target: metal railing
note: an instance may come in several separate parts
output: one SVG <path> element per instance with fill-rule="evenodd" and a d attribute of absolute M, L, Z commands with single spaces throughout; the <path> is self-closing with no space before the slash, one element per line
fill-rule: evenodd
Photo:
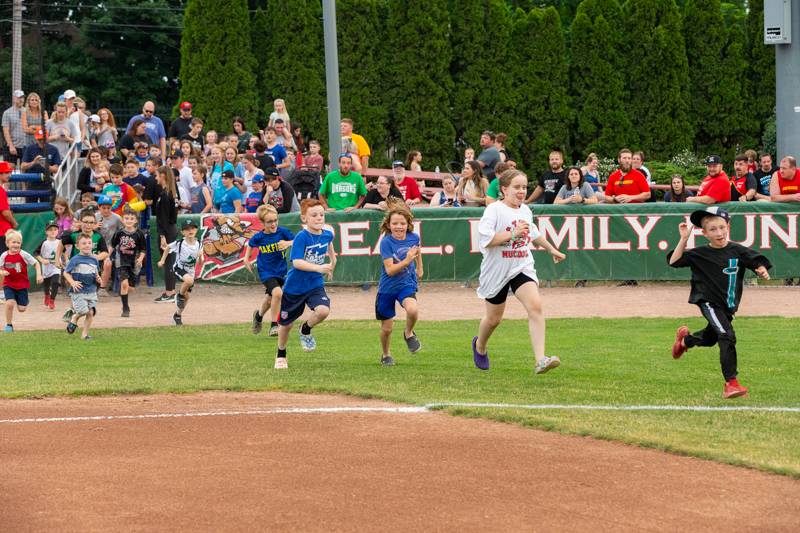
<path fill-rule="evenodd" d="M 78 164 L 80 160 L 80 154 L 76 148 L 77 142 L 73 142 L 70 146 L 56 173 L 53 177 L 53 186 L 57 196 L 65 198 L 71 206 L 76 205 L 79 200 L 79 196 L 77 188 L 77 181 L 80 170 Z"/>

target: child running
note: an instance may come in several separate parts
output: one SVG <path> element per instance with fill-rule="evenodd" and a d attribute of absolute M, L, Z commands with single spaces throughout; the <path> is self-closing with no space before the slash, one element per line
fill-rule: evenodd
<path fill-rule="evenodd" d="M 25 312 L 29 303 L 28 289 L 30 288 L 30 281 L 28 275 L 28 265 L 35 266 L 37 284 L 43 283 L 40 263 L 31 255 L 22 249 L 22 234 L 15 230 L 7 230 L 5 240 L 8 250 L 0 254 L 0 272 L 5 300 L 5 313 L 6 323 L 4 333 L 13 333 L 13 314 L 15 305 L 20 314 Z"/>
<path fill-rule="evenodd" d="M 46 238 L 37 248 L 34 253 L 36 258 L 42 266 L 44 294 L 44 305 L 51 310 L 55 310 L 55 301 L 59 290 L 61 269 L 56 266 L 56 256 L 60 241 L 58 237 L 60 230 L 57 220 L 52 220 L 47 225 L 45 229 Z"/>
<path fill-rule="evenodd" d="M 137 274 L 142 267 L 146 252 L 146 238 L 143 231 L 138 228 L 139 218 L 137 213 L 128 207 L 123 213 L 122 218 L 123 228 L 116 232 L 111 240 L 111 247 L 115 250 L 114 260 L 120 282 L 120 297 L 122 305 L 121 317 L 130 317 L 129 296 L 130 290 L 136 286 Z"/>
<path fill-rule="evenodd" d="M 294 239 L 290 256 L 291 264 L 283 289 L 279 319 L 277 356 L 274 369 L 287 369 L 286 348 L 290 331 L 294 322 L 301 317 L 306 306 L 312 310 L 311 316 L 301 326 L 299 335 L 301 347 L 305 351 L 313 351 L 316 347 L 316 341 L 312 334 L 312 328 L 326 319 L 330 312 L 330 301 L 324 289 L 323 274 L 331 281 L 336 263 L 336 256 L 332 243 L 334 233 L 324 228 L 325 220 L 325 209 L 319 200 L 307 199 L 301 203 L 301 221 L 306 224 L 306 228 L 300 231 Z M 326 258 L 331 260 L 326 264 Z"/>
<path fill-rule="evenodd" d="M 503 172 L 498 178 L 502 201 L 494 202 L 486 208 L 479 224 L 480 247 L 483 257 L 480 270 L 478 296 L 485 299 L 485 313 L 480 323 L 478 336 L 472 339 L 473 360 L 476 367 L 482 370 L 489 370 L 490 364 L 487 348 L 488 340 L 502 321 L 509 288 L 528 312 L 529 332 L 536 362 L 535 373 L 541 374 L 560 365 L 560 358 L 545 356 L 545 323 L 530 243 L 543 248 L 552 256 L 555 264 L 565 259 L 565 255 L 549 243 L 533 223 L 531 210 L 524 202 L 526 197 L 528 180 L 523 172 L 513 169 Z"/>
<path fill-rule="evenodd" d="M 282 289 L 288 271 L 285 255 L 285 250 L 291 247 L 294 236 L 287 228 L 278 226 L 278 216 L 277 211 L 272 205 L 262 205 L 258 207 L 257 214 L 263 225 L 263 231 L 256 234 L 250 239 L 245 251 L 245 267 L 252 273 L 252 263 L 250 259 L 250 251 L 253 247 L 258 250 L 257 261 L 257 267 L 259 279 L 264 286 L 266 295 L 262 302 L 260 309 L 254 311 L 252 319 L 252 330 L 255 335 L 262 331 L 262 321 L 267 312 L 272 309 L 269 336 L 278 336 L 278 319 L 281 305 Z"/>
<path fill-rule="evenodd" d="M 676 248 L 667 255 L 669 265 L 676 268 L 690 267 L 692 275 L 689 302 L 697 305 L 708 324 L 703 330 L 690 334 L 687 325 L 678 328 L 672 350 L 673 358 L 678 359 L 689 349 L 696 346 L 710 347 L 719 344 L 721 370 L 724 378 L 723 397 L 727 399 L 745 396 L 748 392 L 747 388 L 739 384 L 737 377 L 736 337 L 732 322 L 741 299 L 744 281 L 744 269 L 752 269 L 761 279 L 770 280 L 768 270 L 772 265 L 768 259 L 754 250 L 729 241 L 729 224 L 730 216 L 727 211 L 716 206 L 711 206 L 693 212 L 689 217 L 693 225 L 702 228 L 702 234 L 709 241 L 708 245 L 686 250 L 691 231 L 686 222 L 679 224 L 680 239 Z"/>
<path fill-rule="evenodd" d="M 73 311 L 70 315 L 66 328 L 68 334 L 73 334 L 77 329 L 78 319 L 85 318 L 82 332 L 82 340 L 91 340 L 90 329 L 96 311 L 97 299 L 97 290 L 101 281 L 100 272 L 100 263 L 93 251 L 95 242 L 91 234 L 82 233 L 76 238 L 75 243 L 78 253 L 71 258 L 64 271 L 64 277 L 70 287 L 69 292 L 71 296 Z"/>
<path fill-rule="evenodd" d="M 190 219 L 183 220 L 181 229 L 183 238 L 167 244 L 162 249 L 162 255 L 157 267 L 162 268 L 168 256 L 172 253 L 176 253 L 173 270 L 177 278 L 182 282 L 176 297 L 176 311 L 173 316 L 173 320 L 176 326 L 182 326 L 182 314 L 186 307 L 195 282 L 195 272 L 203 267 L 204 257 L 201 244 L 197 238 L 198 227 L 196 222 Z"/>
<path fill-rule="evenodd" d="M 406 312 L 406 323 L 403 336 L 410 354 L 417 353 L 422 347 L 413 329 L 418 319 L 418 307 L 416 297 L 419 279 L 423 274 L 422 257 L 420 253 L 420 236 L 410 230 L 413 226 L 413 216 L 403 201 L 391 199 L 387 200 L 389 208 L 380 227 L 380 231 L 383 236 L 379 247 L 382 259 L 381 272 L 375 304 L 376 319 L 381 321 L 380 341 L 382 349 L 381 366 L 394 366 L 394 361 L 390 352 L 390 344 L 395 314 L 395 302 L 399 302 Z"/>

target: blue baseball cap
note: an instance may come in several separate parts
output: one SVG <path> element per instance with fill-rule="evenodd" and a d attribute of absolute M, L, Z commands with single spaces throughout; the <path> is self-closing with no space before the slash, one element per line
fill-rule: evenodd
<path fill-rule="evenodd" d="M 112 205 L 113 203 L 112 199 L 109 196 L 105 195 L 101 195 L 98 199 L 97 201 L 98 205 Z"/>
<path fill-rule="evenodd" d="M 251 179 L 252 183 L 263 183 L 264 179 L 264 178 L 262 175 L 258 174 Z"/>

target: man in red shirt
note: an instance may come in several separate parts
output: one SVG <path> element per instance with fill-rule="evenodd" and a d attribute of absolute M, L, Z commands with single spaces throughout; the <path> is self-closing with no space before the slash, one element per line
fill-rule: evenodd
<path fill-rule="evenodd" d="M 787 156 L 781 160 L 779 170 L 774 173 L 770 183 L 770 200 L 776 202 L 800 202 L 800 173 L 797 172 L 797 165 L 795 157 Z"/>
<path fill-rule="evenodd" d="M 8 162 L 2 161 L 0 164 L 0 254 L 6 251 L 7 247 L 5 241 L 5 235 L 8 230 L 17 228 L 18 225 L 10 208 L 6 191 L 4 187 L 9 182 L 13 168 Z"/>
<path fill-rule="evenodd" d="M 395 186 L 400 190 L 407 205 L 412 206 L 418 204 L 423 200 L 418 185 L 414 179 L 405 176 L 405 166 L 403 162 L 398 160 L 393 162 L 393 176 Z"/>
<path fill-rule="evenodd" d="M 605 194 L 606 202 L 611 203 L 641 203 L 650 199 L 651 195 L 650 189 L 644 174 L 632 167 L 632 151 L 624 147 L 618 155 L 619 168 L 609 176 Z"/>
<path fill-rule="evenodd" d="M 727 175 L 722 169 L 722 161 L 720 157 L 716 155 L 710 155 L 705 162 L 707 168 L 708 174 L 704 179 L 696 196 L 687 198 L 686 201 L 706 204 L 711 205 L 719 203 L 728 202 L 731 200 L 731 190 L 730 181 Z"/>

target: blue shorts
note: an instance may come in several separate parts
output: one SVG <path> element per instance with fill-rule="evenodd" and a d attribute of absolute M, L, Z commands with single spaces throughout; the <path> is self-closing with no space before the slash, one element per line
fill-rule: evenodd
<path fill-rule="evenodd" d="M 291 324 L 302 316 L 306 305 L 312 310 L 319 306 L 323 306 L 330 307 L 330 301 L 323 287 L 321 287 L 299 295 L 283 293 L 281 301 L 281 309 L 278 323 L 285 326 Z"/>
<path fill-rule="evenodd" d="M 396 293 L 379 293 L 376 295 L 375 310 L 376 319 L 381 321 L 386 320 L 390 320 L 396 316 L 395 302 L 399 302 L 402 307 L 402 302 L 408 297 L 416 299 L 416 290 L 412 287 L 407 287 Z"/>
<path fill-rule="evenodd" d="M 7 302 L 12 300 L 16 301 L 18 307 L 24 307 L 28 306 L 29 302 L 28 289 L 15 289 L 10 287 L 4 286 L 3 289 L 4 293 L 4 297 Z"/>

